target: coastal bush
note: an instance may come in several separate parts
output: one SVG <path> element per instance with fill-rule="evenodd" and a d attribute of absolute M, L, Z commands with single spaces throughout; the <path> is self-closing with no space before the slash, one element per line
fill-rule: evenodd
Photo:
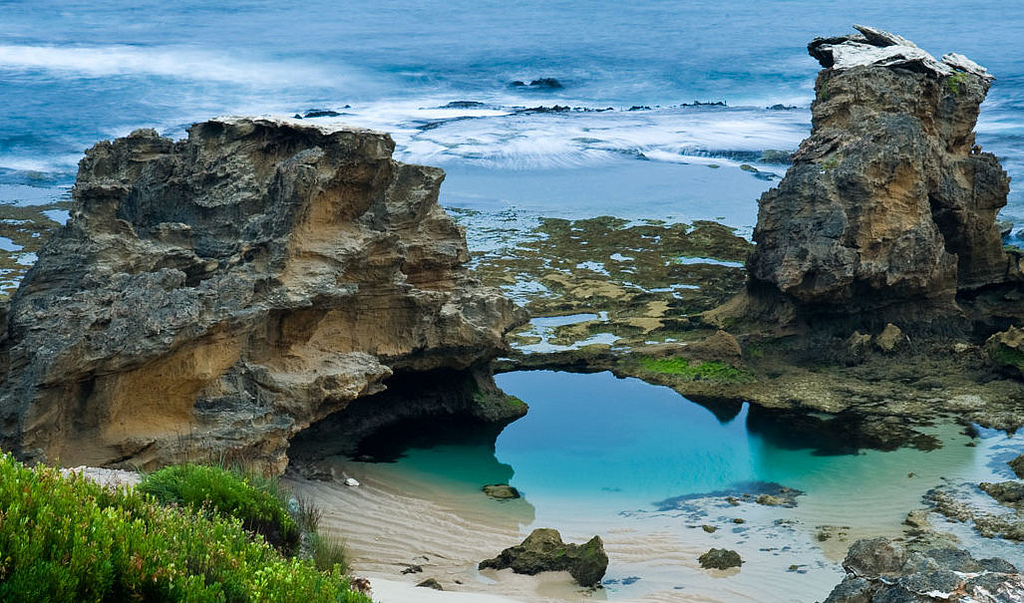
<path fill-rule="evenodd" d="M 644 370 L 657 373 L 674 375 L 691 380 L 705 380 L 727 382 L 745 382 L 751 380 L 751 376 L 746 372 L 726 364 L 712 361 L 699 363 L 693 366 L 687 358 L 663 358 L 641 357 L 638 362 Z"/>
<path fill-rule="evenodd" d="M 107 489 L 79 476 L 64 477 L 57 469 L 41 466 L 29 469 L 6 454 L 0 456 L 0 602 L 66 601 L 109 602 L 117 601 L 204 602 L 282 601 L 370 603 L 368 596 L 350 590 L 348 581 L 338 566 L 322 573 L 309 561 L 284 558 L 276 549 L 245 531 L 240 520 L 218 514 L 198 513 L 186 506 L 160 506 L 152 497 L 131 491 Z"/>
<path fill-rule="evenodd" d="M 261 535 L 271 544 L 287 555 L 292 556 L 297 552 L 300 538 L 300 529 L 282 501 L 275 482 L 252 474 L 244 474 L 241 470 L 191 464 L 168 466 L 145 477 L 137 487 L 140 492 L 154 496 L 162 504 L 177 504 L 187 506 L 196 511 L 211 511 L 239 519 L 245 529 Z"/>

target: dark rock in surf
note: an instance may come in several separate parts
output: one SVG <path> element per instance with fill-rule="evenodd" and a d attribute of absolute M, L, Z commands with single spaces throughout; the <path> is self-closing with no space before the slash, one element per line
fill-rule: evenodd
<path fill-rule="evenodd" d="M 555 90 L 564 88 L 564 85 L 558 80 L 554 78 L 541 78 L 530 81 L 529 83 L 519 80 L 514 81 L 510 83 L 510 87 L 517 88 L 523 88 L 531 90 Z"/>
<path fill-rule="evenodd" d="M 540 78 L 530 82 L 529 86 L 533 88 L 550 90 L 561 89 L 564 87 L 559 80 L 552 78 Z"/>
<path fill-rule="evenodd" d="M 438 108 L 447 109 L 465 109 L 486 108 L 487 104 L 477 101 L 452 101 Z"/>
<path fill-rule="evenodd" d="M 331 117 L 336 117 L 346 115 L 337 111 L 325 109 L 312 109 L 307 111 L 303 114 L 295 114 L 294 117 L 299 119 L 308 118 Z M 350 108 L 350 105 L 344 105 L 346 109 Z"/>

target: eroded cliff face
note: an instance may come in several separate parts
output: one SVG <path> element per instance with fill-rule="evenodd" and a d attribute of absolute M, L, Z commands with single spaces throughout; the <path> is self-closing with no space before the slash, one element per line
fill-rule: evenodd
<path fill-rule="evenodd" d="M 2 445 L 32 459 L 96 465 L 127 463 L 144 467 L 191 458 L 221 458 L 239 455 L 283 471 L 289 437 L 357 399 L 383 391 L 393 372 L 411 380 L 420 373 L 440 371 L 470 395 L 438 412 L 463 412 L 499 422 L 523 414 L 522 406 L 504 403 L 494 389 L 487 363 L 506 349 L 501 336 L 524 317 L 498 290 L 480 286 L 462 265 L 469 259 L 463 233 L 436 202 L 444 171 L 392 161 L 393 142 L 386 134 L 350 129 L 332 131 L 286 121 L 238 118 L 194 124 L 187 139 L 177 143 L 146 130 L 90 148 L 80 166 L 71 221 L 46 244 L 11 303 L 7 333 L 0 346 Z"/>
<path fill-rule="evenodd" d="M 754 237 L 756 248 L 748 264 L 750 290 L 757 296 L 794 305 L 796 315 L 867 318 L 877 321 L 930 319 L 958 315 L 956 293 L 1017 278 L 1016 264 L 1004 253 L 994 216 L 1005 203 L 1010 181 L 994 156 L 976 147 L 973 129 L 992 78 L 985 70 L 961 55 L 949 54 L 939 61 L 901 37 L 860 26 L 861 34 L 812 41 L 808 50 L 826 68 L 817 77 L 811 133 L 794 156 L 794 163 L 778 187 L 762 195 Z"/>

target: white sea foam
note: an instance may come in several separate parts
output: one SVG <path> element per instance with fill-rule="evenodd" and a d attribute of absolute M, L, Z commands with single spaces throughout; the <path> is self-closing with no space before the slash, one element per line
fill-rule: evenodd
<path fill-rule="evenodd" d="M 76 155 L 68 154 L 43 157 L 11 155 L 0 154 L 0 168 L 24 172 L 37 172 L 41 173 L 73 169 L 81 158 L 80 154 Z"/>
<path fill-rule="evenodd" d="M 404 161 L 433 164 L 464 163 L 504 169 L 536 169 L 596 165 L 623 157 L 682 163 L 713 163 L 723 166 L 738 166 L 742 163 L 721 157 L 737 153 L 755 153 L 766 150 L 794 150 L 810 129 L 808 110 L 769 111 L 759 107 L 729 108 L 684 106 L 638 111 L 535 111 L 492 103 L 486 107 L 444 108 L 444 99 L 432 99 L 438 104 L 425 108 L 422 101 L 396 101 L 346 108 L 345 115 L 326 119 L 390 132 L 397 142 L 396 156 Z"/>
<path fill-rule="evenodd" d="M 329 81 L 340 85 L 346 78 L 333 69 L 329 72 L 306 64 L 292 64 L 281 61 L 256 62 L 238 59 L 229 55 L 174 46 L 142 47 L 123 45 L 93 46 L 45 46 L 1 44 L 0 49 L 0 69 L 13 70 L 42 70 L 62 72 L 85 77 L 99 77 L 129 75 L 144 75 L 170 77 L 185 80 L 230 82 L 240 84 L 269 84 L 306 83 L 312 81 Z"/>

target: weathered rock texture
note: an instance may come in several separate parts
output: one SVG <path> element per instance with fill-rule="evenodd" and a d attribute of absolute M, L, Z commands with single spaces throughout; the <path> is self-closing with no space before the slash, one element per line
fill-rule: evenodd
<path fill-rule="evenodd" d="M 872 601 L 927 602 L 947 601 L 997 603 L 1019 601 L 1024 597 L 1024 579 L 1015 567 L 1007 561 L 997 558 L 976 560 L 965 550 L 950 548 L 931 549 L 923 552 L 907 550 L 903 545 L 883 538 L 860 540 L 852 545 L 843 564 L 848 576 L 832 592 L 825 603 L 864 603 Z"/>
<path fill-rule="evenodd" d="M 860 26 L 862 34 L 815 40 L 807 47 L 825 68 L 818 75 L 812 113 L 812 132 L 794 155 L 794 163 L 778 187 L 762 195 L 754 238 L 757 245 L 748 265 L 750 290 L 755 296 L 792 304 L 798 316 L 868 316 L 875 322 L 908 318 L 917 319 L 957 315 L 956 292 L 1008 281 L 1018 271 L 1004 252 L 994 216 L 1006 202 L 1009 179 L 994 156 L 977 149 L 973 129 L 992 78 L 984 69 L 960 55 L 948 55 L 940 62 L 899 36 Z"/>
<path fill-rule="evenodd" d="M 723 570 L 742 566 L 742 560 L 739 554 L 735 550 L 713 548 L 699 556 L 698 560 L 702 568 L 707 569 L 715 569 Z"/>
<path fill-rule="evenodd" d="M 502 334 L 523 319 L 513 305 L 496 290 L 479 286 L 462 266 L 468 255 L 463 233 L 436 202 L 444 171 L 392 161 L 393 142 L 386 134 L 350 129 L 334 131 L 283 121 L 231 117 L 193 125 L 186 140 L 174 142 L 146 129 L 91 148 L 80 164 L 71 221 L 48 242 L 12 300 L 0 350 L 2 446 L 28 458 L 91 465 L 124 463 L 148 466 L 190 458 L 240 456 L 283 471 L 290 436 L 357 399 L 383 391 L 389 381 L 440 373 L 471 395 L 444 410 L 507 420 L 524 412 L 517 404 L 484 404 L 493 386 L 487 363 L 505 349 Z M 385 418 L 390 410 L 382 403 L 377 413 Z"/>
<path fill-rule="evenodd" d="M 491 568 L 500 570 L 510 568 L 517 573 L 532 575 L 547 571 L 567 571 L 581 586 L 598 586 L 607 569 L 608 561 L 601 538 L 596 536 L 586 543 L 580 545 L 563 542 L 558 531 L 550 528 L 537 528 L 520 544 L 503 550 L 497 557 L 482 561 L 479 565 L 479 569 Z"/>

